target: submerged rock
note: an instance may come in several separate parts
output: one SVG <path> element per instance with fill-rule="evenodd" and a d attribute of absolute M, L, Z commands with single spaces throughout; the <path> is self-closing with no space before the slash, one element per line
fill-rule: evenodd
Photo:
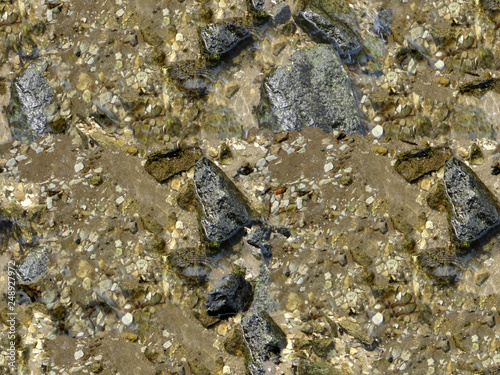
<path fill-rule="evenodd" d="M 188 60 L 175 63 L 167 67 L 167 76 L 174 85 L 180 90 L 192 96 L 197 97 L 204 96 L 209 92 L 213 82 L 220 70 L 220 67 L 216 67 L 204 65 L 199 61 L 195 60 Z"/>
<path fill-rule="evenodd" d="M 311 1 L 303 1 L 299 11 L 294 15 L 294 20 L 311 38 L 315 42 L 329 44 L 336 48 L 341 57 L 349 57 L 357 54 L 361 51 L 362 43 L 360 38 L 351 26 L 357 27 L 356 17 L 350 9 L 343 1 L 337 1 L 313 0 Z"/>
<path fill-rule="evenodd" d="M 200 284 L 208 281 L 212 265 L 212 260 L 206 253 L 205 249 L 201 248 L 182 248 L 169 253 L 167 257 L 167 262 L 171 268 L 180 278 L 189 283 Z"/>
<path fill-rule="evenodd" d="M 417 259 L 417 263 L 428 276 L 435 281 L 442 284 L 450 284 L 456 282 L 461 274 L 465 264 L 465 259 L 457 255 L 455 249 L 451 248 L 433 248 L 425 251 L 418 255 Z"/>
<path fill-rule="evenodd" d="M 361 328 L 360 324 L 347 318 L 341 318 L 338 322 L 342 330 L 346 332 L 350 335 L 354 337 L 364 344 L 365 348 L 368 350 L 374 350 L 378 345 L 378 340 L 374 337 Z"/>
<path fill-rule="evenodd" d="M 350 79 L 333 47 L 325 45 L 318 45 L 310 49 L 296 52 L 292 57 L 291 64 L 277 68 L 264 82 L 261 102 L 258 109 L 259 126 L 269 128 L 275 132 L 294 130 L 298 131 L 307 126 L 316 127 L 328 133 L 335 129 L 351 134 L 357 132 L 363 132 L 355 99 L 352 91 Z"/>
<path fill-rule="evenodd" d="M 202 209 L 201 216 L 201 224 L 208 240 L 220 243 L 230 238 L 244 226 L 250 223 L 253 218 L 250 207 L 238 189 L 230 179 L 225 175 L 223 171 L 207 158 L 203 157 L 195 164 L 194 174 L 193 178 L 198 199 Z"/>
<path fill-rule="evenodd" d="M 239 45 L 246 41 L 250 41 L 252 36 L 248 27 L 244 26 L 240 20 L 235 19 L 218 23 L 208 24 L 200 30 L 200 36 L 203 47 L 211 60 L 219 60 L 222 56 L 226 55 L 235 49 Z"/>
<path fill-rule="evenodd" d="M 451 215 L 450 222 L 456 237 L 460 242 L 469 243 L 475 241 L 483 235 L 490 229 L 498 224 L 500 220 L 500 208 L 496 200 L 492 194 L 484 184 L 469 167 L 459 160 L 455 158 L 451 158 L 446 164 L 443 178 L 445 185 L 447 195 L 451 206 Z"/>
<path fill-rule="evenodd" d="M 304 361 L 300 362 L 297 369 L 297 375 L 340 375 L 343 373 L 335 368 L 326 361 L 316 362 L 312 362 L 304 360 Z"/>
<path fill-rule="evenodd" d="M 7 110 L 7 115 L 12 134 L 14 138 L 26 142 L 32 141 L 48 130 L 48 108 L 52 103 L 54 98 L 54 94 L 44 75 L 47 68 L 47 63 L 42 60 L 35 60 L 26 68 L 14 82 L 12 86 L 12 92 L 11 101 Z"/>
<path fill-rule="evenodd" d="M 434 148 L 427 148 L 403 153 L 399 155 L 394 166 L 395 170 L 405 178 L 409 182 L 414 181 L 427 173 L 438 170 L 440 168 L 451 158 L 451 151 L 445 147 L 436 147 Z"/>
<path fill-rule="evenodd" d="M 150 155 L 147 160 L 145 166 L 146 171 L 154 177 L 160 183 L 164 182 L 176 174 L 189 169 L 194 166 L 197 160 L 201 157 L 201 153 L 199 149 L 193 149 L 178 148 L 167 151 L 156 152 Z"/>
<path fill-rule="evenodd" d="M 265 224 L 259 224 L 254 226 L 248 231 L 247 240 L 248 244 L 253 246 L 259 248 L 264 259 L 270 259 L 272 255 L 272 247 L 270 243 L 270 239 L 273 229 L 272 227 Z"/>
<path fill-rule="evenodd" d="M 282 349 L 286 347 L 287 342 L 285 333 L 282 330 L 266 311 L 261 311 L 244 317 L 241 322 L 241 326 L 243 330 L 243 335 L 251 357 L 248 362 L 248 369 L 252 375 L 260 374 L 264 374 L 264 362 L 271 360 L 280 355 Z"/>
<path fill-rule="evenodd" d="M 212 288 L 208 294 L 207 298 L 206 307 L 208 315 L 222 318 L 236 315 L 238 312 L 243 311 L 250 305 L 253 293 L 251 284 L 241 275 L 233 274 L 229 274 L 217 279 L 214 283 Z"/>
<path fill-rule="evenodd" d="M 33 284 L 37 282 L 45 276 L 48 272 L 48 268 L 49 258 L 47 252 L 39 247 L 31 249 L 24 255 L 20 261 L 16 272 L 18 277 L 19 283 L 25 285 Z"/>

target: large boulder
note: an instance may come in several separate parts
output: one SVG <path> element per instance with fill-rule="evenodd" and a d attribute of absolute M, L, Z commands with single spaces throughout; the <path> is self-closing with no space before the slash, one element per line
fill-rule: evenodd
<path fill-rule="evenodd" d="M 500 208 L 495 198 L 485 185 L 469 167 L 456 158 L 452 158 L 446 163 L 443 178 L 447 195 L 451 206 L 451 217 L 450 222 L 457 240 L 463 243 L 469 243 L 475 241 L 483 235 L 490 229 L 498 224 L 500 220 Z"/>
<path fill-rule="evenodd" d="M 292 62 L 288 65 L 277 68 L 265 81 L 263 86 L 261 102 L 258 109 L 259 126 L 269 128 L 275 132 L 294 130 L 298 131 L 307 126 L 317 127 L 326 132 L 330 132 L 334 129 L 338 129 L 347 133 L 363 132 L 358 109 L 349 77 L 335 49 L 328 45 L 318 45 L 310 49 L 296 52 L 291 58 Z"/>
<path fill-rule="evenodd" d="M 220 243 L 228 239 L 238 232 L 242 227 L 252 222 L 253 218 L 250 207 L 238 189 L 234 184 L 224 173 L 220 168 L 207 158 L 202 157 L 195 165 L 193 178 L 196 192 L 201 208 L 201 224 L 208 240 L 212 242 L 216 242 Z"/>
<path fill-rule="evenodd" d="M 48 125 L 50 121 L 50 111 L 48 108 L 52 103 L 54 98 L 54 94 L 44 75 L 48 64 L 42 60 L 35 60 L 16 78 L 12 87 L 11 101 L 7 110 L 7 115 L 11 131 L 14 138 L 26 142 L 32 141 L 48 130 Z"/>
<path fill-rule="evenodd" d="M 216 280 L 215 281 L 207 297 L 206 307 L 208 315 L 223 318 L 233 316 L 239 312 L 245 310 L 251 303 L 253 294 L 251 285 L 242 275 L 236 274 L 228 274 Z"/>

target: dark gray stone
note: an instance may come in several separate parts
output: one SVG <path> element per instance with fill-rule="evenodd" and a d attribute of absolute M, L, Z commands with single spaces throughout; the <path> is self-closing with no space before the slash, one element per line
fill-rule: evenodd
<path fill-rule="evenodd" d="M 32 248 L 25 254 L 19 262 L 19 265 L 16 271 L 17 273 L 19 283 L 22 284 L 27 285 L 36 283 L 48 273 L 48 268 L 49 258 L 47 253 L 44 249 L 40 248 Z"/>
<path fill-rule="evenodd" d="M 455 158 L 451 158 L 445 165 L 444 175 L 443 179 L 445 184 L 446 192 L 452 209 L 450 221 L 456 237 L 459 241 L 467 243 L 473 242 L 482 236 L 490 229 L 498 224 L 500 220 L 500 209 L 496 200 L 490 191 L 469 167 L 459 160 Z"/>
<path fill-rule="evenodd" d="M 17 77 L 12 86 L 12 95 L 7 112 L 9 124 L 13 137 L 24 142 L 30 142 L 37 138 L 47 130 L 48 118 L 46 109 L 52 104 L 55 95 L 44 76 L 48 64 L 42 60 L 35 60 Z"/>
<path fill-rule="evenodd" d="M 294 16 L 295 23 L 302 28 L 311 38 L 314 42 L 329 44 L 335 47 L 341 57 L 350 60 L 350 57 L 360 53 L 362 46 L 362 42 L 356 31 L 359 27 L 354 13 L 347 3 L 342 0 L 302 0 L 298 2 Z"/>
<path fill-rule="evenodd" d="M 217 59 L 228 53 L 241 43 L 251 38 L 251 34 L 248 28 L 244 26 L 237 20 L 231 20 L 218 23 L 211 24 L 204 26 L 200 32 L 201 39 L 204 47 L 211 58 Z"/>
<path fill-rule="evenodd" d="M 318 45 L 310 49 L 296 52 L 292 57 L 291 64 L 277 68 L 265 81 L 263 86 L 261 102 L 258 109 L 259 126 L 269 128 L 275 132 L 288 131 L 294 130 L 298 131 L 307 126 L 316 127 L 328 133 L 334 129 L 338 129 L 346 133 L 365 132 L 360 121 L 358 108 L 353 94 L 349 77 L 343 66 L 335 49 L 327 45 Z"/>
<path fill-rule="evenodd" d="M 290 7 L 286 2 L 282 2 L 276 5 L 270 10 L 269 15 L 271 18 L 272 25 L 275 26 L 283 24 L 289 21 L 292 15 Z"/>
<path fill-rule="evenodd" d="M 250 360 L 248 364 L 248 369 L 252 375 L 265 374 L 264 367 L 264 362 L 278 358 L 282 349 L 286 347 L 287 342 L 285 333 L 282 330 L 266 311 L 261 311 L 250 315 L 247 315 L 242 319 L 241 324 L 243 331 L 244 338 L 250 353 Z"/>
<path fill-rule="evenodd" d="M 202 209 L 201 216 L 201 223 L 208 241 L 222 242 L 230 238 L 244 226 L 250 223 L 253 219 L 250 207 L 232 181 L 225 175 L 223 171 L 207 158 L 203 157 L 196 163 L 194 170 L 194 180 L 196 192 Z"/>
<path fill-rule="evenodd" d="M 249 306 L 252 300 L 253 293 L 251 284 L 241 275 L 229 274 L 217 279 L 214 283 L 212 288 L 208 294 L 207 298 L 206 307 L 208 315 L 223 318 L 236 315 L 238 312 L 243 311 Z"/>
<path fill-rule="evenodd" d="M 374 19 L 373 25 L 373 29 L 374 33 L 384 39 L 391 35 L 392 31 L 391 32 L 391 28 L 393 13 L 392 8 L 388 8 L 386 9 L 380 10 L 377 14 Z"/>
<path fill-rule="evenodd" d="M 272 233 L 273 229 L 272 227 L 265 224 L 259 224 L 254 226 L 248 231 L 247 240 L 248 244 L 249 244 L 260 249 L 263 257 L 267 260 L 271 258 L 272 254 L 272 247 L 269 241 Z"/>

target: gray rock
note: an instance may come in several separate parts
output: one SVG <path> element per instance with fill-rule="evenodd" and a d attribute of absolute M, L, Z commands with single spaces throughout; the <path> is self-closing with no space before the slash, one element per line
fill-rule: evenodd
<path fill-rule="evenodd" d="M 314 42 L 330 44 L 335 47 L 341 57 L 346 58 L 357 54 L 361 51 L 362 45 L 361 39 L 353 29 L 358 29 L 356 17 L 350 8 L 344 2 L 335 0 L 307 0 L 302 2 L 298 7 L 299 11 L 294 14 L 294 19 L 297 25 L 301 27 L 311 38 Z"/>
<path fill-rule="evenodd" d="M 17 274 L 19 283 L 22 284 L 27 285 L 36 283 L 48 273 L 48 268 L 49 258 L 47 253 L 44 249 L 40 248 L 33 248 L 26 253 L 22 258 L 19 263 L 17 270 Z"/>
<path fill-rule="evenodd" d="M 450 220 L 455 236 L 459 241 L 467 243 L 473 242 L 483 235 L 490 229 L 498 224 L 500 220 L 500 209 L 496 200 L 490 191 L 469 167 L 459 160 L 455 158 L 451 158 L 446 164 L 443 178 L 445 185 L 447 195 L 450 202 L 452 211 Z"/>
<path fill-rule="evenodd" d="M 374 33 L 378 35 L 382 38 L 386 38 L 391 35 L 392 31 L 391 32 L 391 28 L 393 13 L 392 8 L 388 8 L 386 9 L 380 10 L 377 14 L 374 19 L 373 25 L 373 29 Z"/>
<path fill-rule="evenodd" d="M 251 304 L 253 294 L 251 285 L 242 275 L 230 274 L 217 279 L 214 283 L 212 288 L 208 294 L 207 298 L 206 307 L 208 315 L 223 318 L 236 315 L 238 312 L 243 311 Z"/>
<path fill-rule="evenodd" d="M 12 134 L 14 138 L 25 142 L 29 142 L 37 138 L 47 130 L 48 120 L 46 110 L 52 103 L 55 95 L 44 76 L 48 64 L 42 60 L 35 60 L 25 69 L 15 81 L 12 87 L 12 92 L 11 101 L 7 110 L 7 115 Z"/>
<path fill-rule="evenodd" d="M 251 34 L 248 28 L 243 25 L 236 19 L 234 20 L 226 21 L 207 25 L 200 30 L 200 35 L 203 46 L 211 59 L 215 59 L 216 60 L 233 50 L 237 46 L 243 42 L 251 38 Z"/>
<path fill-rule="evenodd" d="M 261 374 L 265 374 L 264 367 L 264 362 L 274 359 L 280 355 L 282 349 L 286 347 L 287 342 L 285 333 L 282 330 L 266 311 L 262 311 L 249 315 L 247 315 L 242 319 L 241 324 L 245 341 L 251 355 L 251 359 L 248 364 L 248 369 L 252 375 Z"/>
<path fill-rule="evenodd" d="M 225 175 L 223 171 L 207 158 L 203 157 L 195 164 L 193 178 L 198 199 L 202 209 L 201 216 L 201 223 L 208 241 L 222 242 L 230 238 L 244 226 L 250 223 L 253 219 L 250 207 L 238 189 L 230 179 Z"/>
<path fill-rule="evenodd" d="M 296 52 L 292 57 L 291 64 L 277 68 L 264 82 L 262 96 L 258 110 L 259 126 L 269 128 L 275 132 L 294 130 L 298 131 L 307 126 L 317 127 L 328 133 L 335 128 L 347 133 L 364 132 L 360 121 L 358 108 L 353 94 L 349 77 L 343 66 L 335 49 L 327 45 L 318 45 L 310 49 Z"/>
<path fill-rule="evenodd" d="M 270 259 L 272 255 L 272 247 L 270 241 L 271 234 L 274 229 L 266 224 L 259 224 L 254 226 L 248 231 L 247 240 L 248 244 L 249 244 L 260 249 L 264 259 Z"/>
<path fill-rule="evenodd" d="M 275 26 L 283 24 L 289 21 L 292 15 L 291 12 L 290 7 L 286 2 L 282 2 L 276 5 L 270 10 L 269 15 L 271 18 L 272 25 Z"/>

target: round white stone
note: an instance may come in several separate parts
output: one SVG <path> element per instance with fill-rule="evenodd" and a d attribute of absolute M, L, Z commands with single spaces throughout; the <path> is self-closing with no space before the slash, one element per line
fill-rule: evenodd
<path fill-rule="evenodd" d="M 384 319 L 383 314 L 382 314 L 379 312 L 372 317 L 372 321 L 375 325 L 380 326 L 383 322 Z"/>
<path fill-rule="evenodd" d="M 133 315 L 130 313 L 126 313 L 122 318 L 122 322 L 127 326 L 129 326 L 133 321 Z"/>
<path fill-rule="evenodd" d="M 435 68 L 441 70 L 445 67 L 445 63 L 441 60 L 438 60 L 435 64 Z"/>
<path fill-rule="evenodd" d="M 80 162 L 76 164 L 74 168 L 75 172 L 78 172 L 84 169 L 84 164 Z"/>
<path fill-rule="evenodd" d="M 333 169 L 334 165 L 330 162 L 328 163 L 324 166 L 324 171 L 327 172 L 331 171 Z"/>
<path fill-rule="evenodd" d="M 75 360 L 81 359 L 84 355 L 84 354 L 83 350 L 78 350 L 80 351 L 75 352 L 74 359 L 75 357 Z"/>
<path fill-rule="evenodd" d="M 378 125 L 374 127 L 371 132 L 372 134 L 375 138 L 379 138 L 383 136 L 384 132 L 384 130 L 382 126 L 380 125 Z"/>

